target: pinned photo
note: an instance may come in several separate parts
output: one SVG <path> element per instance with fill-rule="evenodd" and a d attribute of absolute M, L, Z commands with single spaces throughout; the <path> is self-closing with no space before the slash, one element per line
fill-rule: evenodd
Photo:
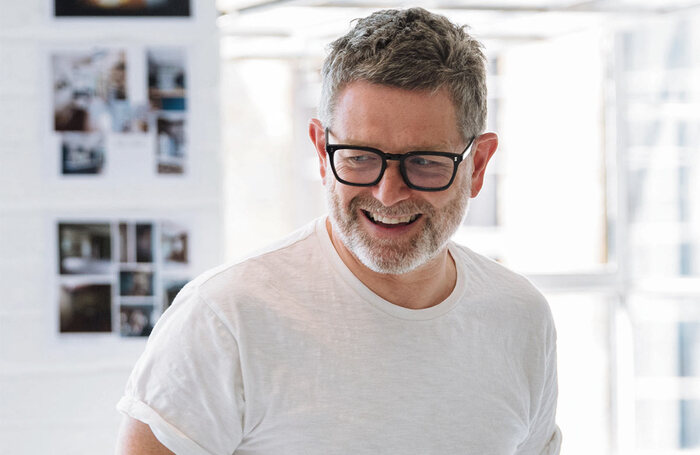
<path fill-rule="evenodd" d="M 112 331 L 111 322 L 111 285 L 107 284 L 87 283 L 79 284 L 63 284 L 60 289 L 60 332 L 108 332 Z"/>
<path fill-rule="evenodd" d="M 185 53 L 183 48 L 177 47 L 167 47 L 165 48 L 149 48 L 147 52 L 148 82 L 148 95 L 152 110 L 159 111 L 186 111 L 186 82 Z"/>
<path fill-rule="evenodd" d="M 150 271 L 126 271 L 122 270 L 120 273 L 120 296 L 154 296 L 154 274 Z"/>
<path fill-rule="evenodd" d="M 68 131 L 87 132 L 103 131 L 124 132 L 131 130 L 131 111 L 127 97 L 127 82 L 126 54 L 124 50 L 102 49 L 96 49 L 88 51 L 73 51 L 57 52 L 52 55 L 54 114 L 54 130 L 60 132 Z"/>
<path fill-rule="evenodd" d="M 186 228 L 172 222 L 164 221 L 161 225 L 161 243 L 162 261 L 165 266 L 174 265 L 183 265 L 188 263 L 188 232 Z"/>
<path fill-rule="evenodd" d="M 177 295 L 181 290 L 188 282 L 190 280 L 184 279 L 170 279 L 166 280 L 163 280 L 163 311 L 167 310 L 171 306 Z"/>
<path fill-rule="evenodd" d="M 130 234 L 130 225 L 124 222 L 120 222 L 118 227 L 119 237 L 119 262 L 123 263 L 134 262 L 131 258 L 130 251 L 130 240 L 129 242 Z"/>
<path fill-rule="evenodd" d="M 172 17 L 187 17 L 191 15 L 190 0 L 54 0 L 54 16 L 59 17 L 134 17 L 142 16 L 151 17 L 155 16 Z"/>
<path fill-rule="evenodd" d="M 156 120 L 157 142 L 157 172 L 160 174 L 182 174 L 184 171 L 184 167 L 186 151 L 185 124 L 185 115 L 182 113 L 166 112 L 159 112 Z"/>
<path fill-rule="evenodd" d="M 153 225 L 149 223 L 138 223 L 135 225 L 136 239 L 136 262 L 141 263 L 149 263 L 153 262 Z"/>
<path fill-rule="evenodd" d="M 105 147 L 104 138 L 101 133 L 66 133 L 61 135 L 61 173 L 65 175 L 78 174 L 99 174 L 103 172 L 105 161 Z"/>
<path fill-rule="evenodd" d="M 152 263 L 154 260 L 154 227 L 153 223 L 131 223 L 121 222 L 118 229 L 119 233 L 119 261 L 122 263 Z"/>
<path fill-rule="evenodd" d="M 110 274 L 111 266 L 111 225 L 107 223 L 94 224 L 90 223 L 58 223 L 59 274 Z"/>
<path fill-rule="evenodd" d="M 150 335 L 154 325 L 154 309 L 153 305 L 120 305 L 120 335 L 127 337 L 146 337 Z"/>

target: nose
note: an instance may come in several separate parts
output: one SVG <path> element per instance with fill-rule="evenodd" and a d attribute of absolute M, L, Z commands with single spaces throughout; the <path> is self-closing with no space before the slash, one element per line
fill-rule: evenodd
<path fill-rule="evenodd" d="M 405 183 L 401 174 L 398 163 L 394 162 L 388 162 L 387 167 L 381 180 L 377 184 L 372 187 L 372 195 L 386 207 L 391 206 L 401 201 L 409 198 L 411 189 Z"/>

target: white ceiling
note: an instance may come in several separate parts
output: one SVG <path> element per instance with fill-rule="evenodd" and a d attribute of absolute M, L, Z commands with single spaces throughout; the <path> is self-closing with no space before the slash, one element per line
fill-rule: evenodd
<path fill-rule="evenodd" d="M 456 23 L 470 25 L 471 33 L 486 44 L 487 50 L 534 40 L 541 40 L 606 24 L 634 21 L 657 15 L 677 13 L 693 8 L 700 8 L 700 0 L 598 0 L 586 1 L 564 0 L 434 0 L 430 1 L 362 0 L 217 0 L 217 6 L 222 14 L 217 21 L 222 34 L 222 54 L 225 58 L 322 56 L 325 44 L 348 30 L 352 19 L 362 17 L 377 9 L 421 6 L 447 16 Z"/>

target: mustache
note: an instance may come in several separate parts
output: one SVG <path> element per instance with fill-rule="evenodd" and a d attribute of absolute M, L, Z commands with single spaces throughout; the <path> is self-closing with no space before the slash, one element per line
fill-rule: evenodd
<path fill-rule="evenodd" d="M 354 214 L 358 209 L 378 214 L 383 216 L 394 217 L 398 217 L 411 215 L 419 213 L 430 216 L 435 215 L 435 210 L 432 205 L 425 201 L 415 200 L 410 200 L 402 201 L 391 206 L 385 206 L 379 201 L 372 197 L 364 195 L 358 195 L 352 198 L 348 206 L 350 212 Z"/>

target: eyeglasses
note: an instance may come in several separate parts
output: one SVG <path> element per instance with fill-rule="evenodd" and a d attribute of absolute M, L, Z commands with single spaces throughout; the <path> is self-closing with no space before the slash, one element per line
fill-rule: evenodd
<path fill-rule="evenodd" d="M 445 190 L 453 183 L 459 164 L 468 156 L 476 136 L 471 139 L 463 152 L 458 154 L 454 153 L 433 151 L 412 151 L 402 154 L 392 154 L 370 147 L 329 143 L 329 127 L 325 131 L 325 149 L 330 158 L 332 171 L 339 182 L 350 186 L 372 186 L 377 184 L 383 177 L 387 164 L 387 160 L 399 161 L 399 168 L 404 181 L 409 188 L 421 191 L 440 191 Z"/>

